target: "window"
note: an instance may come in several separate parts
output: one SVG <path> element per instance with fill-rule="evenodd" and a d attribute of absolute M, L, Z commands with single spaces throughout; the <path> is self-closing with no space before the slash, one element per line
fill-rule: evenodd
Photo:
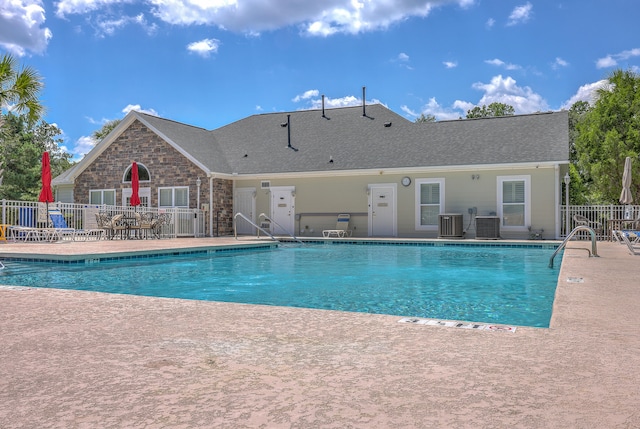
<path fill-rule="evenodd" d="M 439 216 L 443 211 L 444 203 L 444 179 L 418 179 L 415 181 L 416 185 L 416 229 L 437 229 L 438 226 Z"/>
<path fill-rule="evenodd" d="M 115 189 L 110 189 L 108 190 L 90 190 L 89 200 L 90 204 L 95 205 L 115 205 L 115 193 L 116 193 Z"/>
<path fill-rule="evenodd" d="M 150 174 L 148 170 L 143 164 L 137 163 L 138 169 L 138 176 L 140 182 L 146 182 L 150 181 Z M 131 183 L 131 165 L 129 165 L 125 171 L 123 178 L 123 183 Z"/>
<path fill-rule="evenodd" d="M 498 176 L 498 194 L 499 198 L 498 205 L 499 215 L 501 219 L 501 226 L 507 229 L 526 229 L 530 222 L 530 176 Z"/>
<path fill-rule="evenodd" d="M 176 187 L 172 188 L 159 188 L 159 207 L 189 207 L 189 202 L 188 187 Z"/>

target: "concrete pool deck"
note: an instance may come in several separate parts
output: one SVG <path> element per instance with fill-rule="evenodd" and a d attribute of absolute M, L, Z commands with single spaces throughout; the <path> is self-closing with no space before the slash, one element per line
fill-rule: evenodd
<path fill-rule="evenodd" d="M 626 247 L 616 243 L 598 242 L 599 258 L 588 258 L 588 242 L 570 242 L 563 258 L 550 329 L 518 327 L 516 333 L 483 331 L 399 323 L 401 317 L 316 310 L 155 298 L 74 291 L 0 286 L 0 428 L 636 428 L 640 426 L 640 257 L 631 255 Z M 0 260 L 10 254 L 80 254 L 238 244 L 233 238 L 60 243 L 62 244 L 0 243 Z"/>

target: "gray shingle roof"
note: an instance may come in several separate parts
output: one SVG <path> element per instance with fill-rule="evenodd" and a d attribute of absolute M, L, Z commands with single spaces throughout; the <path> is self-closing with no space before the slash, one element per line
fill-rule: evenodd
<path fill-rule="evenodd" d="M 444 121 L 432 123 L 413 123 L 383 106 L 377 104 L 366 106 L 366 117 L 361 106 L 325 110 L 326 118 L 320 110 L 312 110 L 254 115 L 211 131 L 147 115 L 143 117 L 155 128 L 209 168 L 213 172 L 247 174 L 349 170 L 384 168 L 405 168 L 548 162 L 566 162 L 569 156 L 568 133 L 568 112 L 558 112 L 479 119 Z"/>

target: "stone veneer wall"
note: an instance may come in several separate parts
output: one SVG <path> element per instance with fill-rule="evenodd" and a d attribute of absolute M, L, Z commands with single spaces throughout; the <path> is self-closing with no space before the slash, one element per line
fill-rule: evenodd
<path fill-rule="evenodd" d="M 213 215 L 214 223 L 213 227 L 214 233 L 220 236 L 229 235 L 233 235 L 233 183 L 231 180 L 219 179 L 213 179 Z M 216 212 L 217 214 L 217 223 L 216 220 Z"/>
<path fill-rule="evenodd" d="M 123 183 L 124 174 L 133 160 L 149 169 L 150 181 L 140 183 L 141 188 L 151 187 L 150 207 L 158 207 L 158 187 L 189 186 L 189 207 L 195 208 L 197 204 L 197 191 L 196 178 L 201 178 L 200 197 L 201 204 L 207 204 L 209 197 L 209 182 L 204 171 L 186 158 L 140 122 L 136 120 L 84 171 L 76 179 L 74 190 L 75 203 L 89 204 L 89 191 L 97 189 L 116 189 L 116 205 L 122 204 L 122 190 L 131 187 L 130 183 Z M 222 179 L 214 179 L 214 199 L 211 208 L 219 213 L 219 235 L 228 235 L 232 233 L 233 200 L 233 181 Z M 209 235 L 209 219 L 207 213 L 206 228 Z"/>

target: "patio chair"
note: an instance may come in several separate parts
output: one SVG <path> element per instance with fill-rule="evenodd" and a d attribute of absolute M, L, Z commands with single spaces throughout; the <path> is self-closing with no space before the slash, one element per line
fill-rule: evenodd
<path fill-rule="evenodd" d="M 156 220 L 155 225 L 151 228 L 151 232 L 152 232 L 154 237 L 160 239 L 161 234 L 163 226 L 165 225 L 169 225 L 171 222 L 171 214 L 167 213 L 163 213 L 159 214 Z"/>
<path fill-rule="evenodd" d="M 30 207 L 20 207 L 18 214 L 18 225 L 10 225 L 8 228 L 8 235 L 12 241 L 40 241 L 47 236 L 45 235 L 41 229 L 36 227 L 36 217 L 34 213 L 34 209 Z"/>
<path fill-rule="evenodd" d="M 630 253 L 633 255 L 640 255 L 640 245 L 633 244 L 637 242 L 640 237 L 640 235 L 638 235 L 633 233 L 629 233 L 627 234 L 620 234 L 620 238 L 624 244 L 626 244 L 629 249 Z M 635 239 L 633 243 L 630 239 L 630 236 Z"/>
<path fill-rule="evenodd" d="M 154 218 L 152 213 L 147 212 L 139 215 L 137 220 L 140 231 L 142 238 L 149 238 L 149 234 L 153 234 L 153 230 L 155 227 L 158 220 L 157 218 Z"/>
<path fill-rule="evenodd" d="M 580 225 L 589 227 L 595 231 L 597 236 L 602 236 L 604 232 L 604 228 L 602 222 L 592 221 L 587 218 L 587 217 L 577 214 L 572 217 L 576 226 L 580 226 Z"/>
<path fill-rule="evenodd" d="M 69 227 L 62 213 L 59 209 L 49 209 L 48 212 L 52 227 L 50 228 L 44 228 L 43 231 L 46 235 L 46 241 L 62 241 L 66 237 L 72 238 L 70 239 L 75 241 L 76 234 L 84 234 L 84 230 L 80 232 L 73 228 Z"/>
<path fill-rule="evenodd" d="M 337 220 L 336 229 L 328 230 L 323 230 L 323 237 L 327 238 L 331 237 L 335 237 L 342 238 L 346 236 L 351 236 L 352 232 L 349 228 L 350 214 L 338 214 Z"/>

